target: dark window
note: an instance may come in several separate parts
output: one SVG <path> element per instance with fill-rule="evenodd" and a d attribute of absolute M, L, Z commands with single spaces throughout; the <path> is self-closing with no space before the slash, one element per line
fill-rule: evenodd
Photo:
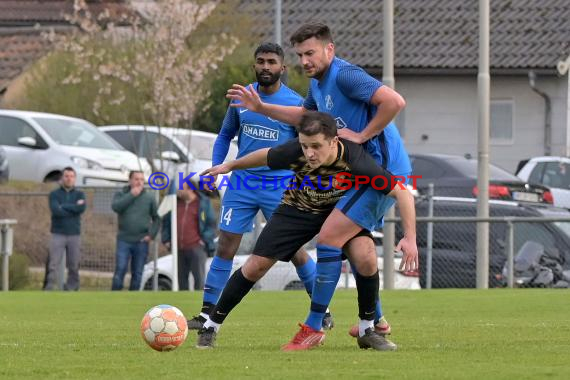
<path fill-rule="evenodd" d="M 542 183 L 542 179 L 545 166 L 545 162 L 540 162 L 536 164 L 536 165 L 533 169 L 529 177 L 528 182 L 532 184 L 540 184 Z"/>
<path fill-rule="evenodd" d="M 530 241 L 536 242 L 542 245 L 547 252 L 551 252 L 556 245 L 556 237 L 545 227 L 543 223 L 515 223 L 515 245 L 514 249 L 515 255 L 525 242 Z"/>
<path fill-rule="evenodd" d="M 142 145 L 141 149 L 142 153 L 140 155 L 150 160 L 153 159 L 160 159 L 160 152 L 172 151 L 178 154 L 181 163 L 185 163 L 188 162 L 186 155 L 178 148 L 170 138 L 158 134 L 158 133 L 148 132 L 142 132 Z"/>
<path fill-rule="evenodd" d="M 434 179 L 442 177 L 444 173 L 444 170 L 434 162 L 420 158 L 414 158 L 412 163 L 413 173 L 415 175 L 421 175 L 423 179 Z"/>
<path fill-rule="evenodd" d="M 140 132 L 136 131 L 130 131 L 109 131 L 105 132 L 120 144 L 124 148 L 129 151 L 135 154 L 138 154 L 137 149 L 140 144 Z"/>
<path fill-rule="evenodd" d="M 35 139 L 38 147 L 48 147 L 45 142 L 29 124 L 22 120 L 17 118 L 4 116 L 0 116 L 0 145 L 13 146 L 17 146 L 22 147 L 22 145 L 18 144 L 18 139 L 24 137 L 31 137 Z"/>
<path fill-rule="evenodd" d="M 570 189 L 570 165 L 563 162 L 548 162 L 546 164 L 541 183 L 547 186 L 557 188 L 566 189 Z"/>

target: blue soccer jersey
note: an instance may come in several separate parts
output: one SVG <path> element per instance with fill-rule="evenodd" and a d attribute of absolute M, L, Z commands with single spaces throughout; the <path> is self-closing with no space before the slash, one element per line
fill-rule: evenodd
<path fill-rule="evenodd" d="M 378 88 L 382 86 L 381 82 L 367 74 L 364 70 L 341 59 L 335 57 L 325 75 L 320 80 L 312 79 L 310 85 L 308 93 L 303 105 L 306 109 L 329 113 L 336 119 L 338 129 L 347 128 L 357 132 L 363 131 L 376 112 L 376 107 L 369 102 L 371 98 Z M 406 175 L 412 172 L 409 158 L 395 124 L 390 123 L 380 134 L 363 144 L 367 151 L 383 166 L 396 175 Z"/>
<path fill-rule="evenodd" d="M 229 180 L 221 181 L 220 185 L 228 186 L 222 202 L 219 228 L 224 231 L 241 234 L 251 230 L 253 219 L 260 209 L 268 221 L 273 212 L 280 202 L 284 189 L 281 185 L 281 180 L 286 180 L 294 174 L 288 170 L 271 170 L 267 166 L 243 170 L 234 170 Z M 237 134 L 238 138 L 238 158 L 263 148 L 271 148 L 284 143 L 297 136 L 296 128 L 247 109 L 229 107 L 224 120 L 222 128 L 214 145 L 213 154 L 213 164 L 217 165 L 223 162 L 227 154 L 230 142 Z M 276 93 L 268 95 L 258 91 L 262 101 L 269 103 L 290 106 L 298 106 L 302 105 L 303 97 L 282 84 Z M 257 90 L 258 85 L 254 82 L 253 87 Z"/>
<path fill-rule="evenodd" d="M 292 126 L 278 121 L 261 114 L 253 112 L 245 108 L 237 108 L 229 107 L 225 116 L 222 127 L 213 149 L 213 164 L 217 165 L 223 163 L 231 141 L 237 134 L 238 138 L 238 159 L 250 153 L 263 148 L 270 148 L 284 143 L 297 136 L 296 129 Z M 289 106 L 300 106 L 304 100 L 301 96 L 283 84 L 281 84 L 280 89 L 275 93 L 268 95 L 258 91 L 262 101 L 268 103 Z M 244 176 L 251 175 L 271 177 L 283 177 L 293 175 L 289 170 L 271 170 L 267 166 L 263 167 L 234 171 L 237 175 Z M 253 83 L 254 88 L 258 90 L 258 83 Z"/>

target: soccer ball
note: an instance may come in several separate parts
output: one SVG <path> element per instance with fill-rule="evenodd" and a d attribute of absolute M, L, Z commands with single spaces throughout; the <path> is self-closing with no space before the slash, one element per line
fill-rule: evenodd
<path fill-rule="evenodd" d="M 141 323 L 141 333 L 144 340 L 150 347 L 158 351 L 172 351 L 184 343 L 188 333 L 187 321 L 182 312 L 176 307 L 168 305 L 159 305 L 150 309 L 144 316 Z"/>

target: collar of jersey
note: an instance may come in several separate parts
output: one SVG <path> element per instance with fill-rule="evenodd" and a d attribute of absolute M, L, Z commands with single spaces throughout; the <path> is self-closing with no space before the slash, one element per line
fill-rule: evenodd
<path fill-rule="evenodd" d="M 271 94 L 267 94 L 259 90 L 259 83 L 257 82 L 253 82 L 254 88 L 261 98 L 266 98 L 271 97 L 279 93 L 283 87 L 283 86 L 285 84 L 281 83 L 280 87 L 275 93 Z"/>

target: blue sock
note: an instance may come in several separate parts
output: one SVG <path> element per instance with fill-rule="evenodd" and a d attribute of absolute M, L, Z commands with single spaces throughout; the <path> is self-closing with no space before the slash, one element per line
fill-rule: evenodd
<path fill-rule="evenodd" d="M 374 322 L 375 325 L 379 322 L 383 315 L 381 303 L 379 295 L 379 293 L 376 300 L 376 310 Z"/>
<path fill-rule="evenodd" d="M 313 290 L 310 314 L 304 323 L 315 330 L 321 330 L 323 317 L 335 291 L 340 276 L 342 264 L 341 257 L 341 248 L 317 244 L 317 253 L 316 278 Z"/>
<path fill-rule="evenodd" d="M 297 274 L 303 283 L 307 292 L 310 296 L 312 295 L 316 274 L 316 264 L 314 260 L 309 257 L 309 260 L 303 265 L 299 267 L 296 267 Z"/>
<path fill-rule="evenodd" d="M 382 317 L 383 315 L 379 294 L 377 294 L 376 297 L 376 308 L 375 313 L 374 324 L 376 325 Z M 358 272 L 355 266 L 351 264 L 351 268 L 353 275 L 357 275 L 359 273 Z"/>
<path fill-rule="evenodd" d="M 203 303 L 209 306 L 216 305 L 223 290 L 230 276 L 232 267 L 233 260 L 227 260 L 217 256 L 215 256 L 212 261 L 211 265 L 206 278 L 203 297 Z"/>

